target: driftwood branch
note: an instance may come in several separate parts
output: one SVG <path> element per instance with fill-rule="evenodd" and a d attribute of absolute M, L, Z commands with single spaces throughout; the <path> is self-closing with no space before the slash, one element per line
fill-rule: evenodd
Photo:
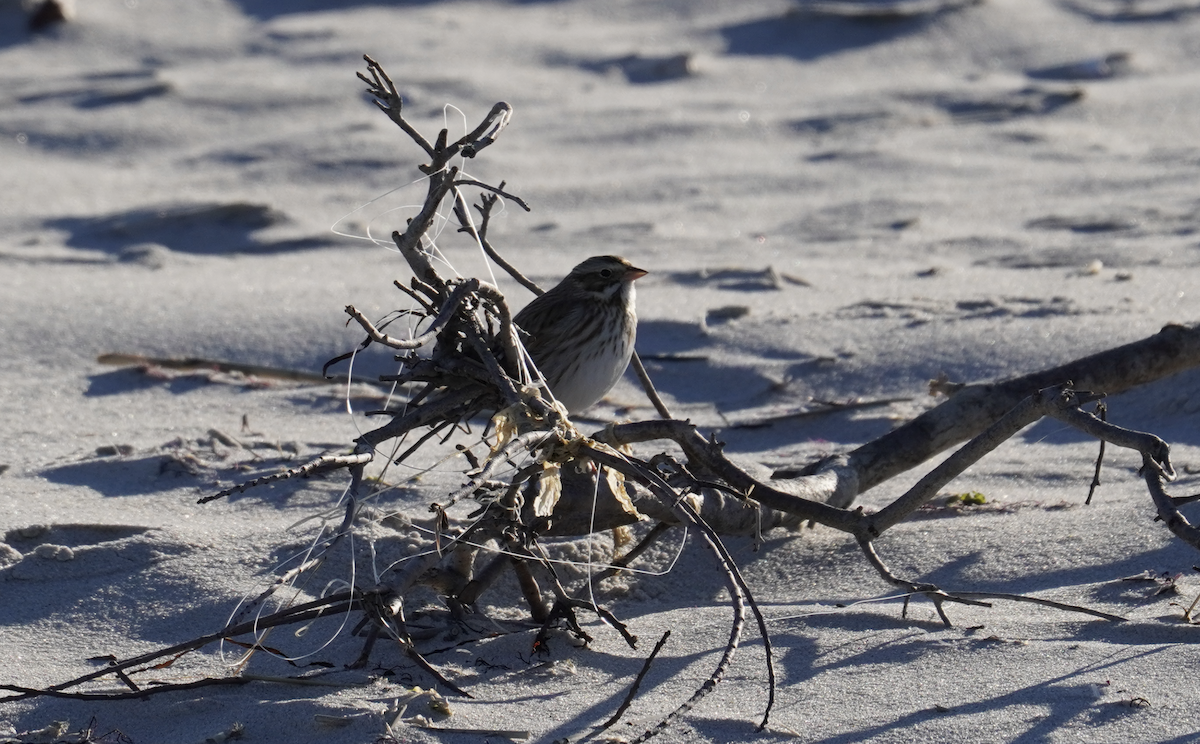
<path fill-rule="evenodd" d="M 944 403 L 902 426 L 848 454 L 846 470 L 856 478 L 857 493 L 862 493 L 952 447 L 975 436 L 1012 410 L 1023 400 L 1040 390 L 1072 381 L 1077 389 L 1098 391 L 1112 395 L 1165 378 L 1200 365 L 1200 326 L 1167 325 L 1156 335 L 1058 366 L 998 383 L 969 385 L 961 389 Z"/>
<path fill-rule="evenodd" d="M 981 433 L 946 459 L 907 492 L 871 517 L 867 529 L 870 536 L 877 536 L 910 516 L 916 509 L 932 500 L 942 488 L 976 462 L 1030 424 L 1047 415 L 1065 418 L 1064 410 L 1083 414 L 1077 407 L 1091 401 L 1064 386 L 1038 391 L 1021 401 L 1007 413 Z M 1123 440 L 1115 443 L 1123 446 L 1132 445 L 1131 441 L 1123 438 L 1124 431 L 1114 427 L 1106 435 Z M 1084 413 L 1082 418 L 1067 420 L 1078 428 L 1090 426 L 1089 415 Z M 1155 437 L 1153 442 L 1138 442 L 1155 449 L 1164 444 Z M 1093 435 L 1099 435 L 1100 431 L 1092 431 Z"/>

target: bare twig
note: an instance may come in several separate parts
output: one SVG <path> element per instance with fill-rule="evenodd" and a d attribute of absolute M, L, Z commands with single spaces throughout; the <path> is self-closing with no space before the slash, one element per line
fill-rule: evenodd
<path fill-rule="evenodd" d="M 1175 503 L 1165 491 L 1165 482 L 1174 477 L 1174 471 L 1169 469 L 1169 463 L 1165 466 L 1149 454 L 1143 454 L 1142 474 L 1158 512 L 1158 518 L 1163 521 L 1171 532 L 1188 544 L 1200 551 L 1200 531 L 1194 526 L 1179 512 Z"/>
<path fill-rule="evenodd" d="M 636 350 L 631 357 L 631 364 L 646 394 L 661 418 L 669 420 L 673 418 L 668 408 L 662 400 L 656 389 Z"/>
<path fill-rule="evenodd" d="M 860 547 L 868 561 L 877 571 L 885 581 L 904 590 L 910 594 L 919 594 L 928 597 L 934 604 L 939 616 L 946 627 L 953 627 L 951 622 L 943 609 L 942 604 L 947 601 L 984 607 L 991 607 L 989 603 L 972 599 L 955 594 L 950 594 L 931 584 L 921 584 L 896 577 L 877 554 L 871 541 L 861 537 L 857 540 Z M 905 597 L 906 609 L 910 597 Z"/>
<path fill-rule="evenodd" d="M 391 79 L 379 64 L 367 55 L 363 55 L 372 78 L 368 78 L 359 71 L 356 76 L 368 85 L 367 92 L 375 97 L 374 103 L 382 111 L 428 154 L 433 156 L 434 150 L 421 134 L 404 120 L 401 114 L 402 108 L 402 99 Z"/>
<path fill-rule="evenodd" d="M 618 709 L 607 721 L 600 726 L 598 732 L 603 732 L 618 722 L 630 706 L 640 689 L 641 683 L 649 671 L 653 662 L 671 635 L 671 630 L 666 630 L 647 658 Z"/>
<path fill-rule="evenodd" d="M 823 407 L 815 409 L 809 409 L 758 418 L 751 418 L 744 420 L 735 420 L 726 428 L 733 429 L 752 429 L 768 427 L 782 421 L 821 417 L 847 411 L 886 406 L 895 403 L 912 401 L 912 397 L 893 397 L 889 398 L 844 402 L 813 400 L 812 402 Z M 780 469 L 774 474 L 774 478 L 793 478 L 800 474 L 796 469 Z"/>
<path fill-rule="evenodd" d="M 371 456 L 367 453 L 355 453 L 353 454 L 320 457 L 298 468 L 293 468 L 283 472 L 269 475 L 254 479 L 205 497 L 198 499 L 197 503 L 203 504 L 273 482 L 295 478 L 305 478 L 322 473 L 363 464 L 371 460 Z"/>
<path fill-rule="evenodd" d="M 1089 487 L 1088 493 L 1085 501 L 1085 505 L 1090 505 L 1094 494 L 1097 487 L 1101 486 L 1100 474 L 1105 453 L 1106 441 L 1102 438 L 1099 443 L 1099 451 L 1097 457 L 1093 479 Z M 1101 421 L 1107 421 L 1106 415 L 1107 408 L 1103 401 L 1098 401 L 1096 408 L 1096 412 Z"/>
<path fill-rule="evenodd" d="M 240 686 L 256 680 L 238 675 L 237 677 L 205 678 L 186 683 L 161 684 L 136 691 L 106 692 L 69 692 L 52 688 L 40 689 L 0 683 L 0 689 L 20 694 L 1 698 L 0 702 L 14 700 L 41 697 L 80 700 L 103 701 L 112 701 L 136 699 L 145 699 L 153 695 L 193 690 L 216 686 Z"/>
<path fill-rule="evenodd" d="M 415 647 L 407 631 L 403 611 L 403 603 L 398 595 L 373 595 L 364 602 L 364 608 L 369 619 L 383 629 L 399 646 L 406 656 L 433 677 L 446 688 L 463 697 L 472 698 L 472 696 L 446 677 L 435 667 L 426 660 Z"/>
<path fill-rule="evenodd" d="M 311 384 L 345 383 L 345 378 L 333 380 L 313 373 L 268 366 L 192 357 L 184 358 L 152 357 L 134 354 L 106 353 L 98 356 L 96 361 L 101 364 L 116 366 L 160 367 L 166 369 L 215 371 L 242 374 L 259 378 L 272 379 Z"/>
<path fill-rule="evenodd" d="M 446 325 L 455 317 L 464 301 L 473 293 L 478 290 L 480 280 L 472 279 L 458 284 L 444 303 L 439 313 L 424 333 L 411 339 L 398 339 L 381 332 L 364 315 L 351 305 L 345 308 L 345 312 L 359 324 L 373 341 L 397 349 L 408 350 L 420 348 L 434 341 Z"/>
<path fill-rule="evenodd" d="M 619 558 L 612 561 L 611 566 L 591 577 L 591 584 L 595 586 L 605 579 L 618 574 L 647 549 L 663 534 L 670 529 L 673 525 L 666 522 L 659 522 L 632 548 Z"/>
<path fill-rule="evenodd" d="M 513 109 L 511 105 L 505 102 L 497 102 L 477 128 L 457 141 L 449 150 L 456 154 L 460 152 L 464 157 L 473 158 L 484 148 L 494 143 L 499 134 L 509 123 L 513 114 Z"/>
<path fill-rule="evenodd" d="M 1026 595 L 1007 593 L 951 590 L 947 592 L 949 596 L 969 600 L 979 600 L 994 599 L 1035 604 L 1069 612 L 1085 614 L 1114 622 L 1126 622 L 1127 618 L 1117 615 L 1086 607 Z"/>
<path fill-rule="evenodd" d="M 491 186 L 482 182 L 469 178 L 459 178 L 454 185 L 456 186 L 470 186 L 491 192 L 516 204 L 526 212 L 530 212 L 531 210 L 527 203 L 520 198 L 504 190 L 503 183 L 499 186 Z"/>

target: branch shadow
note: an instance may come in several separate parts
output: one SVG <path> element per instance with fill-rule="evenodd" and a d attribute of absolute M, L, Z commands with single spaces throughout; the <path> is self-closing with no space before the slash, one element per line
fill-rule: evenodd
<path fill-rule="evenodd" d="M 80 86 L 66 89 L 43 91 L 18 97 L 17 103 L 28 105 L 51 101 L 66 101 L 76 108 L 84 111 L 137 103 L 173 93 L 173 88 L 169 83 L 155 79 L 156 71 L 152 68 L 82 75 Z"/>
<path fill-rule="evenodd" d="M 1137 713 L 1137 709 L 1131 707 L 1123 701 L 1098 702 L 1093 684 L 1078 681 L 1084 675 L 1095 675 L 1110 667 L 1130 661 L 1130 657 L 1124 656 L 1107 662 L 1091 664 L 1055 677 L 981 700 L 944 707 L 932 707 L 901 715 L 885 723 L 861 728 L 813 741 L 822 744 L 851 744 L 898 731 L 910 731 L 919 725 L 931 720 L 973 716 L 997 710 L 1032 705 L 1049 709 L 1049 714 L 1034 718 L 1027 729 L 1010 732 L 1021 742 L 1052 741 L 1052 735 L 1061 731 L 1064 723 L 1085 716 L 1089 726 L 1102 725 Z M 1136 656 L 1143 657 L 1163 652 L 1165 648 L 1143 650 Z M 916 641 L 925 645 L 930 641 Z"/>
<path fill-rule="evenodd" d="M 735 411 L 760 405 L 779 382 L 767 376 L 753 358 L 742 363 L 731 361 L 729 355 L 720 353 L 720 341 L 711 338 L 698 323 L 669 320 L 644 320 L 638 324 L 638 350 L 657 388 L 681 403 L 707 403 L 723 411 Z M 788 359 L 808 356 L 800 352 L 780 347 L 777 354 Z M 816 363 L 816 359 L 806 358 L 796 363 L 802 368 Z M 759 355 L 770 357 L 773 351 L 759 349 Z"/>
<path fill-rule="evenodd" d="M 190 203 L 149 206 L 97 217 L 58 217 L 44 220 L 43 227 L 67 231 L 66 245 L 77 248 L 117 253 L 135 244 L 158 244 L 177 252 L 206 255 L 245 253 L 271 253 L 331 246 L 333 241 L 323 238 L 305 238 L 268 241 L 255 236 L 258 231 L 287 224 L 289 220 L 286 215 L 266 205 L 243 202 L 223 203 Z"/>
<path fill-rule="evenodd" d="M 912 731 L 917 727 L 937 720 L 1032 706 L 1049 710 L 1031 720 L 1029 729 L 1011 733 L 1018 741 L 1043 741 L 1069 721 L 1079 720 L 1087 727 L 1105 726 L 1138 712 L 1126 699 L 1103 700 L 1094 683 L 1097 675 L 1105 669 L 1190 644 L 1195 639 L 1193 627 L 1139 622 L 1115 623 L 1090 619 L 1056 623 L 1057 633 L 1042 640 L 1054 643 L 1098 642 L 1122 649 L 1133 649 L 1133 653 L 1108 654 L 1102 660 L 1080 666 L 1068 672 L 991 697 L 963 704 L 943 706 L 934 704 L 881 723 L 845 730 L 817 741 L 841 744 L 871 740 L 881 735 Z M 803 684 L 840 672 L 853 674 L 880 667 L 906 669 L 923 659 L 947 653 L 947 643 L 952 643 L 954 658 L 1004 647 L 1002 641 L 976 629 L 946 630 L 938 623 L 921 623 L 877 608 L 796 618 L 793 626 L 778 629 L 772 634 L 790 685 L 801 685 L 796 694 L 803 701 Z M 819 650 L 815 639 L 839 632 L 853 634 L 839 645 Z M 832 653 L 836 658 L 832 663 L 820 664 L 820 655 Z M 896 631 L 909 631 L 898 638 Z"/>
<path fill-rule="evenodd" d="M 727 43 L 726 53 L 744 55 L 783 55 L 807 61 L 842 52 L 887 42 L 927 30 L 930 24 L 945 14 L 959 11 L 973 3 L 946 2 L 918 3 L 886 2 L 841 2 L 815 3 L 784 14 L 727 26 L 719 30 Z"/>
<path fill-rule="evenodd" d="M 209 381 L 198 376 L 181 376 L 166 380 L 158 379 L 148 376 L 136 368 L 122 368 L 88 376 L 89 386 L 83 393 L 84 398 L 95 398 L 132 393 L 152 388 L 163 387 L 175 394 L 184 394 L 211 385 Z"/>
<path fill-rule="evenodd" d="M 1058 5 L 1095 23 L 1154 23 L 1180 21 L 1200 12 L 1200 6 L 1193 2 L 1170 0 L 1164 2 L 1144 3 L 1132 3 L 1119 0 L 1059 0 Z"/>
<path fill-rule="evenodd" d="M 148 495 L 190 485 L 199 487 L 204 482 L 201 478 L 173 465 L 175 460 L 168 455 L 154 454 L 140 457 L 103 457 L 55 467 L 43 471 L 39 474 L 52 482 L 64 485 L 89 488 L 107 497 Z"/>
<path fill-rule="evenodd" d="M 345 10 L 351 8 L 369 6 L 398 8 L 430 5 L 440 0 L 235 0 L 235 4 L 240 7 L 243 13 L 258 20 L 269 20 L 281 16 L 295 14 Z M 556 2 L 560 0 L 512 0 L 516 4 L 531 4 Z"/>

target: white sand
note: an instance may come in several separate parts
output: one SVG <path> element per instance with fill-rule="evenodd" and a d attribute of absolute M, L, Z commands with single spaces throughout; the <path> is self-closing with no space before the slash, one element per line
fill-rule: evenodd
<path fill-rule="evenodd" d="M 492 225 L 493 243 L 547 286 L 586 255 L 619 252 L 653 273 L 639 282 L 640 351 L 704 356 L 706 362 L 651 362 L 651 372 L 677 413 L 710 428 L 816 407 L 810 400 L 904 398 L 890 405 L 721 432 L 734 455 L 771 466 L 794 465 L 865 442 L 933 404 L 924 383 L 944 371 L 957 381 L 991 380 L 1032 371 L 1196 320 L 1200 185 L 1200 18 L 1189 0 L 991 0 L 975 7 L 892 22 L 784 15 L 788 2 L 358 2 L 82 0 L 75 22 L 30 36 L 16 2 L 0 5 L 0 431 L 0 683 L 42 688 L 99 668 L 92 656 L 131 656 L 215 631 L 313 537 L 316 514 L 335 520 L 344 477 L 265 488 L 201 507 L 196 500 L 234 482 L 350 443 L 379 402 L 357 398 L 349 416 L 339 388 L 210 383 L 191 375 L 165 381 L 96 363 L 103 352 L 202 357 L 312 372 L 361 340 L 341 311 L 350 302 L 374 318 L 406 304 L 390 282 L 408 275 L 395 252 L 330 231 L 387 236 L 423 197 L 417 148 L 361 96 L 362 53 L 378 58 L 404 92 L 411 120 L 432 136 L 444 120 L 457 133 L 503 99 L 516 109 L 510 129 L 468 169 L 529 201 L 531 215 L 510 206 Z M 769 734 L 753 734 L 766 699 L 762 644 L 751 631 L 725 682 L 660 740 L 1177 742 L 1200 737 L 1200 691 L 1184 608 L 1200 592 L 1195 553 L 1157 524 L 1131 454 L 1110 449 L 1104 487 L 1083 507 L 1097 446 L 1056 424 L 1041 423 L 972 468 L 950 490 L 983 492 L 984 508 L 930 511 L 885 535 L 878 548 L 897 572 L 954 589 L 1025 593 L 1124 615 L 1123 625 L 1025 604 L 948 608 L 956 627 L 945 630 L 928 602 L 834 606 L 888 593 L 848 536 L 826 529 L 774 534 L 757 554 L 743 538 L 728 541 L 770 622 L 781 684 Z M 474 695 L 439 726 L 530 731 L 534 740 L 577 739 L 614 712 L 657 637 L 674 632 L 615 734 L 632 738 L 687 698 L 712 670 L 728 634 L 729 604 L 713 559 L 691 539 L 671 572 L 610 582 L 599 597 L 643 639 L 636 651 L 590 616 L 588 650 L 554 633 L 549 655 L 530 658 L 531 630 L 430 655 L 431 661 Z M 325 687 L 260 682 L 118 703 L 41 699 L 0 704 L 0 739 L 68 720 L 69 742 L 94 719 L 94 740 L 193 744 L 242 722 L 247 742 L 370 742 L 382 735 L 388 703 L 431 678 L 382 641 L 365 670 L 345 671 L 362 642 L 330 623 L 273 632 L 264 643 L 300 657 L 294 667 L 259 652 L 245 671 L 265 676 L 324 674 Z M 1200 374 L 1184 374 L 1111 400 L 1111 420 L 1167 437 L 1189 494 L 1199 447 Z M 394 493 L 384 507 L 420 514 L 459 480 L 453 462 Z M 239 649 L 204 649 L 139 680 L 181 681 L 226 674 Z M 1037 71 L 1128 52 L 1128 69 L 1109 79 L 1060 80 Z M 629 379 L 593 412 L 597 419 L 654 415 Z M 694 74 L 650 82 L 622 57 L 666 58 L 688 53 Z M 474 247 L 447 229 L 438 244 L 462 274 L 489 276 Z M 344 550 L 304 591 L 318 595 L 329 581 L 356 579 Z M 878 509 L 921 475 L 915 471 L 865 494 L 858 503 Z M 484 735 L 436 733 L 401 724 L 400 741 L 484 741 Z M 214 454 L 212 428 L 271 448 Z M 1180 577 L 1180 593 L 1153 594 L 1162 584 L 1120 581 L 1141 571 Z M 484 600 L 498 620 L 517 620 L 508 584 Z M 640 565 L 655 572 L 668 567 L 681 538 L 673 534 Z M 359 361 L 359 375 L 390 369 L 383 354 Z M 552 544 L 554 555 L 578 560 L 587 546 Z M 403 550 L 406 538 L 379 539 L 380 550 Z M 502 279 L 518 307 L 528 295 Z M 771 289 L 767 267 L 786 277 Z"/>

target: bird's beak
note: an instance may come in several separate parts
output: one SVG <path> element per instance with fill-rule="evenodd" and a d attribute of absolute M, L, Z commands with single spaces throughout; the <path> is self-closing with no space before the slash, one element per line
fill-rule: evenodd
<path fill-rule="evenodd" d="M 649 273 L 648 272 L 639 268 L 633 267 L 632 266 L 626 269 L 624 280 L 629 281 L 633 281 L 645 276 Z"/>

